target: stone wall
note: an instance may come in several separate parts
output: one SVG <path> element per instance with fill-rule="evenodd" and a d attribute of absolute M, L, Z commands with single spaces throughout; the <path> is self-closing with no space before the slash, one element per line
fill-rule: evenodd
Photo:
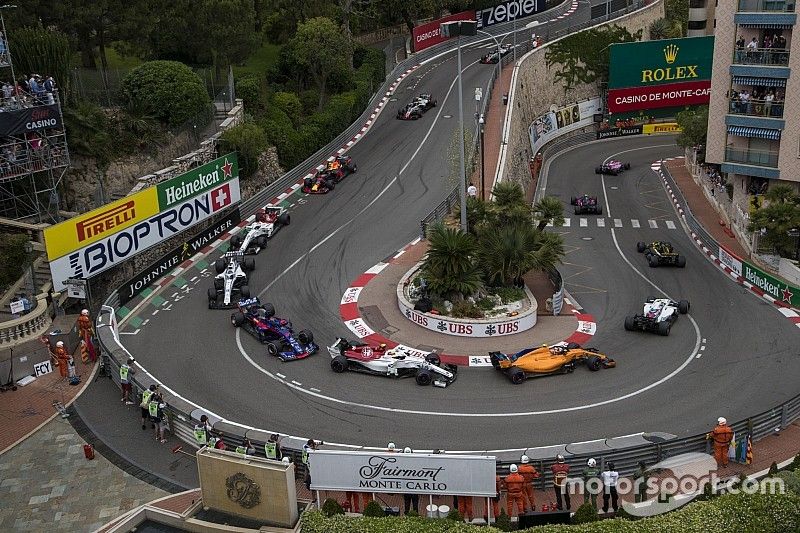
<path fill-rule="evenodd" d="M 570 90 L 566 90 L 563 85 L 551 82 L 555 74 L 560 69 L 559 65 L 546 66 L 545 55 L 548 47 L 560 39 L 556 39 L 530 52 L 518 60 L 508 103 L 514 107 L 510 114 L 510 124 L 506 123 L 507 143 L 502 179 L 520 183 L 526 190 L 531 181 L 529 163 L 532 156 L 528 128 L 535 118 L 548 111 L 552 105 L 561 107 L 569 103 L 584 100 L 595 96 L 601 92 L 599 85 L 595 83 L 578 85 Z M 664 16 L 663 0 L 657 0 L 644 8 L 608 23 L 625 27 L 631 34 L 643 29 L 643 40 L 648 37 L 647 29 L 653 21 Z M 509 117 L 507 112 L 506 122 Z"/>

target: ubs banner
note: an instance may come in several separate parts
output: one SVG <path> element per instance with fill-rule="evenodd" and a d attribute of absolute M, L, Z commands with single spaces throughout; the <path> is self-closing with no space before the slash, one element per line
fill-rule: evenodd
<path fill-rule="evenodd" d="M 236 153 L 231 153 L 157 185 L 46 229 L 44 235 L 55 290 L 63 290 L 65 280 L 69 278 L 90 278 L 179 233 L 239 202 L 240 194 Z"/>
<path fill-rule="evenodd" d="M 409 493 L 439 495 L 456 495 L 492 497 L 497 495 L 495 487 L 496 461 L 494 456 L 478 456 L 426 454 L 379 453 L 318 450 L 310 452 L 311 490 L 326 490 L 389 493 Z"/>
<path fill-rule="evenodd" d="M 209 244 L 216 240 L 218 236 L 228 231 L 239 223 L 241 219 L 238 207 L 223 219 L 211 227 L 187 239 L 180 245 L 154 262 L 123 285 L 118 292 L 121 306 L 125 304 L 147 287 L 199 252 Z"/>
<path fill-rule="evenodd" d="M 669 107 L 705 104 L 709 103 L 714 41 L 714 36 L 705 36 L 674 39 L 613 44 L 610 48 L 608 111 L 614 113 Z"/>

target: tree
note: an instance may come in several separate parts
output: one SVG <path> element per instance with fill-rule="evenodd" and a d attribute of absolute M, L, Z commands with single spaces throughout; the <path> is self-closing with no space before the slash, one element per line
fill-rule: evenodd
<path fill-rule="evenodd" d="M 243 62 L 249 55 L 260 40 L 254 30 L 255 24 L 255 12 L 252 0 L 203 0 L 200 5 L 200 17 L 205 23 L 201 26 L 202 38 L 192 39 L 197 45 L 208 46 L 208 50 L 218 78 L 223 67 Z"/>
<path fill-rule="evenodd" d="M 548 223 L 552 223 L 554 227 L 564 225 L 563 206 L 558 198 L 551 196 L 545 196 L 540 200 L 534 204 L 533 209 L 535 217 L 538 221 L 537 229 L 543 232 Z"/>
<path fill-rule="evenodd" d="M 578 84 L 593 83 L 597 81 L 606 81 L 608 77 L 610 46 L 615 43 L 631 42 L 640 40 L 642 35 L 641 29 L 632 35 L 625 27 L 613 25 L 589 29 L 571 35 L 555 42 L 547 48 L 545 59 L 548 67 L 555 65 L 561 65 L 560 70 L 554 74 L 554 81 L 564 81 L 565 89 L 570 90 Z"/>
<path fill-rule="evenodd" d="M 506 210 L 521 206 L 525 206 L 526 202 L 524 192 L 520 185 L 514 182 L 508 181 L 502 181 L 494 186 L 492 190 L 493 202 L 494 206 L 499 210 Z"/>
<path fill-rule="evenodd" d="M 349 69 L 349 62 L 348 58 L 352 56 L 353 50 L 352 42 L 348 39 L 343 37 L 335 23 L 330 19 L 323 17 L 317 17 L 299 25 L 296 33 L 289 43 L 292 55 L 297 64 L 306 69 L 319 90 L 318 110 L 322 110 L 325 101 L 328 82 L 332 75 L 339 70 Z"/>
<path fill-rule="evenodd" d="M 665 17 L 670 28 L 670 37 L 681 37 L 687 34 L 688 22 L 689 0 L 666 0 L 665 5 Z"/>
<path fill-rule="evenodd" d="M 68 38 L 65 34 L 55 31 L 49 31 L 39 28 L 21 28 L 13 32 L 10 37 L 10 47 L 17 74 L 22 75 L 33 73 L 53 76 L 59 88 L 59 93 L 62 99 L 69 99 L 70 75 L 72 60 Z"/>
<path fill-rule="evenodd" d="M 0 256 L 0 288 L 4 288 L 16 282 L 22 275 L 25 268 L 32 259 L 25 248 L 30 239 L 24 234 L 8 234 L 4 233 L 0 235 L 0 248 L 4 252 Z"/>
<path fill-rule="evenodd" d="M 751 213 L 750 222 L 748 226 L 748 231 L 762 231 L 762 243 L 772 247 L 781 257 L 792 257 L 796 255 L 797 247 L 797 234 L 800 230 L 800 197 L 790 185 L 775 185 L 770 187 L 764 197 L 769 203 Z"/>
<path fill-rule="evenodd" d="M 676 138 L 676 143 L 683 148 L 688 148 L 705 145 L 706 141 L 708 121 L 708 105 L 692 107 L 678 113 L 676 117 L 677 124 L 681 127 L 681 131 Z"/>
<path fill-rule="evenodd" d="M 248 177 L 252 175 L 256 172 L 257 168 L 258 157 L 267 149 L 269 144 L 267 136 L 263 129 L 253 122 L 245 122 L 241 124 L 225 131 L 220 138 L 222 148 L 221 153 L 226 153 L 230 151 L 236 151 L 238 155 L 242 177 Z"/>
<path fill-rule="evenodd" d="M 650 40 L 657 40 L 664 39 L 670 36 L 670 26 L 668 21 L 664 18 L 659 18 L 651 23 L 648 29 L 649 33 Z"/>
<path fill-rule="evenodd" d="M 464 233 L 459 229 L 447 227 L 442 224 L 436 224 L 429 229 L 428 237 L 429 247 L 422 264 L 422 271 L 432 293 L 442 296 L 451 300 L 463 299 L 463 297 L 474 293 L 482 287 L 481 273 L 473 258 L 477 248 L 474 236 L 468 233 Z"/>

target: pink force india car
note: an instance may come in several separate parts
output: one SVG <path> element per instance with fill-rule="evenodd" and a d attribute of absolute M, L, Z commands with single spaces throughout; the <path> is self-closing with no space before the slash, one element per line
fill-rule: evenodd
<path fill-rule="evenodd" d="M 630 163 L 624 163 L 620 161 L 612 159 L 601 165 L 595 168 L 595 174 L 602 174 L 619 175 L 624 171 L 630 169 Z"/>

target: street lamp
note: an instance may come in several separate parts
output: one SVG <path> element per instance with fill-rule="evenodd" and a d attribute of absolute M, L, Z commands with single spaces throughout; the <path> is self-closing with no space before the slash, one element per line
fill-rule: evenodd
<path fill-rule="evenodd" d="M 477 21 L 456 21 L 444 23 L 440 25 L 440 34 L 446 38 L 458 36 L 457 62 L 459 125 L 458 133 L 459 137 L 460 166 L 459 171 L 460 205 L 461 230 L 466 234 L 467 230 L 466 205 L 466 181 L 465 160 L 464 137 L 463 110 L 462 70 L 461 47 L 461 35 L 472 36 L 476 35 L 477 29 Z"/>
<path fill-rule="evenodd" d="M 485 191 L 484 174 L 484 126 L 485 122 L 483 113 L 481 114 L 479 119 L 480 135 L 480 145 L 481 167 L 481 199 L 484 200 L 486 199 Z"/>

